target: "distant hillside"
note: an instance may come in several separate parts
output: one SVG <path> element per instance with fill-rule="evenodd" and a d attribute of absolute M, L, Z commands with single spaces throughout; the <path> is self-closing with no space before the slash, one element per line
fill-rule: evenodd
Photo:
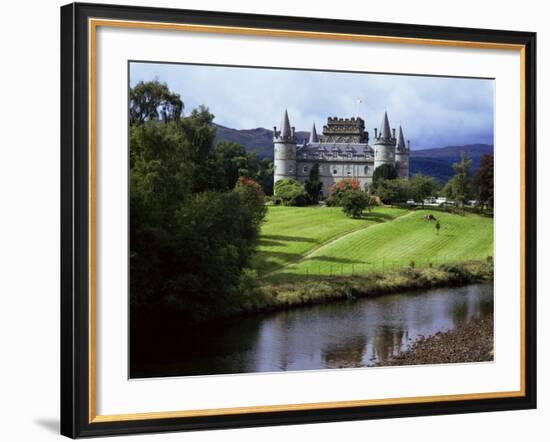
<path fill-rule="evenodd" d="M 219 125 L 215 125 L 217 130 L 215 141 L 215 143 L 221 140 L 231 141 L 242 145 L 250 152 L 257 152 L 260 158 L 269 157 L 267 158 L 273 159 L 273 131 L 264 128 L 260 128 L 239 130 L 229 128 Z M 300 142 L 309 136 L 309 132 L 296 132 L 297 137 Z"/>
<path fill-rule="evenodd" d="M 493 154 L 493 145 L 481 144 L 473 144 L 462 146 L 451 146 L 418 150 L 411 151 L 410 166 L 411 175 L 419 172 L 436 178 L 444 182 L 448 180 L 454 173 L 452 164 L 459 161 L 461 151 L 465 152 L 472 161 L 472 170 L 477 169 L 480 157 L 484 154 Z M 222 140 L 232 141 L 242 145 L 250 152 L 257 152 L 260 158 L 268 158 L 273 159 L 273 131 L 263 128 L 239 130 L 229 128 L 216 124 L 217 132 L 215 142 Z M 309 137 L 309 132 L 297 132 L 297 137 L 299 142 Z"/>
<path fill-rule="evenodd" d="M 434 148 L 411 151 L 410 164 L 410 174 L 419 173 L 432 176 L 444 182 L 448 180 L 454 173 L 452 164 L 458 162 L 462 151 L 472 160 L 472 171 L 476 170 L 479 164 L 480 157 L 485 154 L 493 154 L 493 145 L 481 144 L 472 144 L 474 145 L 456 146 L 449 146 L 441 148 Z"/>

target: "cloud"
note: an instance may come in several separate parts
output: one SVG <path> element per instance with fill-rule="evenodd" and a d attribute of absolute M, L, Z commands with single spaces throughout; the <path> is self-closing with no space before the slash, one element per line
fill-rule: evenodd
<path fill-rule="evenodd" d="M 359 73 L 346 73 L 274 69 L 142 63 L 131 63 L 130 80 L 132 86 L 138 82 L 156 79 L 167 83 L 170 88 L 181 95 L 187 112 L 202 104 L 209 107 L 218 124 L 238 129 L 279 126 L 284 108 L 288 109 L 291 124 L 298 130 L 309 131 L 314 121 L 320 130 L 328 116 L 350 117 L 359 116 L 365 119 L 367 128 L 372 134 L 374 127 L 379 127 L 384 111 L 388 112 L 392 128 L 402 125 L 406 138 L 411 140 L 411 148 L 420 148 L 493 142 L 493 122 L 494 80 Z M 362 104 L 356 103 L 360 97 Z"/>

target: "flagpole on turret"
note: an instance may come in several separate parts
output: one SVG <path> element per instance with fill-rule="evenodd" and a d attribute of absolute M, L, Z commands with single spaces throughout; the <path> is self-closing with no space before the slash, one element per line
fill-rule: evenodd
<path fill-rule="evenodd" d="M 357 117 L 361 116 L 359 114 L 359 110 L 360 106 L 363 102 L 362 98 L 357 98 L 356 101 L 356 111 L 355 116 Z"/>

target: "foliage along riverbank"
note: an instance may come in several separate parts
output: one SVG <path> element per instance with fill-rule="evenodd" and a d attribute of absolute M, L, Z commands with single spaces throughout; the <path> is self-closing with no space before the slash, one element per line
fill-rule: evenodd
<path fill-rule="evenodd" d="M 436 364 L 493 361 L 494 354 L 493 315 L 486 318 L 477 318 L 460 324 L 454 329 L 444 332 L 439 332 L 431 336 L 419 338 L 405 351 L 389 359 L 374 365 L 381 366 L 392 366 Z"/>
<path fill-rule="evenodd" d="M 340 276 L 307 278 L 298 275 L 289 279 L 287 274 L 284 281 L 279 281 L 275 278 L 264 280 L 261 286 L 250 285 L 248 301 L 234 314 L 257 313 L 336 301 L 341 300 L 352 300 L 357 298 L 377 296 L 393 293 L 440 287 L 447 287 L 460 286 L 485 281 L 491 281 L 493 277 L 493 263 L 491 259 L 484 261 L 469 261 L 453 264 L 447 264 L 419 269 L 411 267 L 382 273 L 378 272 L 362 275 L 339 277 Z"/>

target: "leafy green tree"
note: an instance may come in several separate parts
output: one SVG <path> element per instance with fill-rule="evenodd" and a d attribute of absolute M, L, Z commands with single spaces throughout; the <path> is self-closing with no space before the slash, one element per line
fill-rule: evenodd
<path fill-rule="evenodd" d="M 475 197 L 478 201 L 478 203 L 484 203 L 488 205 L 488 207 L 492 208 L 494 203 L 494 159 L 493 155 L 485 154 L 480 159 L 479 167 L 474 174 L 472 182 L 475 193 Z"/>
<path fill-rule="evenodd" d="M 229 141 L 219 141 L 215 148 L 215 154 L 223 169 L 225 182 L 227 189 L 233 189 L 239 177 L 246 176 L 254 176 L 255 172 L 250 170 L 250 159 L 246 150 L 242 145 Z"/>
<path fill-rule="evenodd" d="M 380 166 L 375 169 L 373 175 L 373 183 L 376 184 L 380 179 L 388 180 L 392 180 L 397 178 L 397 171 L 394 165 L 390 163 L 388 163 Z"/>
<path fill-rule="evenodd" d="M 143 124 L 147 121 L 162 121 L 167 122 L 179 119 L 185 106 L 179 94 L 171 92 L 166 84 L 156 80 L 147 82 L 140 82 L 130 89 L 130 107 L 129 109 L 131 125 Z"/>
<path fill-rule="evenodd" d="M 394 179 L 390 180 L 386 179 L 379 179 L 374 187 L 374 192 L 384 204 L 390 204 L 403 203 L 411 198 L 411 186 L 409 180 L 401 179 Z"/>
<path fill-rule="evenodd" d="M 274 187 L 274 172 L 273 161 L 268 158 L 264 158 L 259 161 L 259 166 L 258 171 L 256 175 L 256 179 L 261 186 L 263 191 L 266 195 L 273 195 Z"/>
<path fill-rule="evenodd" d="M 471 187 L 470 170 L 472 162 L 463 151 L 461 154 L 461 159 L 459 163 L 454 163 L 453 168 L 455 171 L 455 175 L 448 181 L 443 190 L 444 195 L 453 200 L 457 206 L 462 207 L 464 206 L 470 197 L 471 193 Z"/>
<path fill-rule="evenodd" d="M 343 195 L 341 202 L 342 209 L 345 214 L 350 217 L 355 218 L 359 218 L 362 216 L 364 209 L 371 209 L 372 205 L 371 197 L 365 192 L 360 190 L 350 190 Z"/>
<path fill-rule="evenodd" d="M 287 178 L 278 181 L 275 183 L 274 192 L 276 199 L 286 206 L 303 206 L 307 204 L 308 196 L 303 185 L 294 179 Z"/>
<path fill-rule="evenodd" d="M 132 324 L 153 324 L 161 322 L 155 319 L 172 317 L 180 323 L 191 323 L 236 310 L 242 301 L 241 285 L 244 270 L 248 264 L 258 237 L 259 225 L 264 214 L 263 197 L 256 183 L 243 181 L 235 190 L 226 190 L 223 170 L 213 150 L 214 130 L 213 117 L 204 106 L 192 112 L 189 117 L 165 122 L 151 120 L 131 126 L 130 135 L 130 293 Z"/>
<path fill-rule="evenodd" d="M 267 208 L 264 203 L 265 195 L 260 185 L 252 179 L 247 177 L 240 177 L 237 182 L 235 187 L 235 191 L 239 196 L 244 204 L 251 212 L 254 225 L 258 228 L 265 217 L 267 210 Z"/>
<path fill-rule="evenodd" d="M 434 196 L 437 190 L 437 184 L 436 180 L 432 177 L 428 176 L 419 173 L 414 175 L 410 180 L 409 184 L 410 188 L 410 194 L 413 199 L 418 202 L 421 202 L 424 207 L 424 200 L 430 196 Z"/>
<path fill-rule="evenodd" d="M 310 171 L 309 176 L 305 183 L 305 189 L 308 195 L 309 201 L 314 204 L 315 204 L 319 201 L 320 193 L 322 189 L 322 183 L 319 178 L 319 164 L 315 163 L 312 167 Z"/>

